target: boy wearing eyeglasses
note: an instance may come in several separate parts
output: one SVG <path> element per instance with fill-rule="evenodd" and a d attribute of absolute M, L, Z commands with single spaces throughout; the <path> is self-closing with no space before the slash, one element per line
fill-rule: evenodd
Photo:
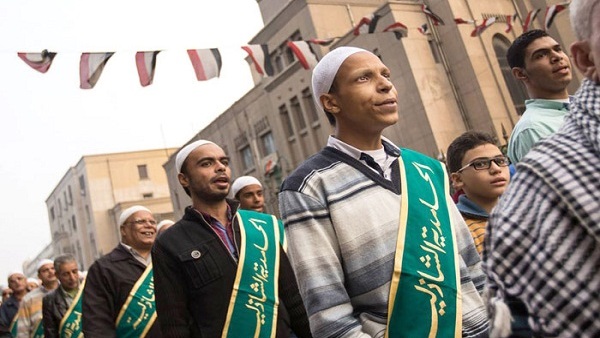
<path fill-rule="evenodd" d="M 494 139 L 488 134 L 475 131 L 469 131 L 456 138 L 450 145 L 447 151 L 447 162 L 454 188 L 463 190 L 464 194 L 460 195 L 457 206 L 470 230 L 478 252 L 481 254 L 483 247 L 484 232 L 490 212 L 496 205 L 500 197 L 505 190 L 510 180 L 509 167 L 509 160 L 495 144 Z"/>

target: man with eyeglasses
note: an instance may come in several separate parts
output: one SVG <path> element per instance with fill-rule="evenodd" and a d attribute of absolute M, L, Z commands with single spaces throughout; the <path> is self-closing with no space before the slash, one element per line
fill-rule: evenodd
<path fill-rule="evenodd" d="M 154 288 L 151 253 L 151 249 L 155 241 L 157 230 L 157 223 L 151 211 L 143 206 L 136 205 L 124 210 L 119 217 L 118 223 L 120 227 L 121 243 L 110 253 L 100 258 L 89 268 L 83 293 L 82 310 L 83 332 L 85 337 L 89 338 L 96 337 L 100 338 L 125 336 L 138 337 L 162 337 L 159 325 L 155 325 L 156 315 L 154 299 Z"/>

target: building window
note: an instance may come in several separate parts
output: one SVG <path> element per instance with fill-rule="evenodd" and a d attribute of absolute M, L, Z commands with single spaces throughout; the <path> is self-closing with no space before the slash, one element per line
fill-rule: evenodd
<path fill-rule="evenodd" d="M 81 175 L 80 177 L 79 175 L 80 192 L 81 195 L 84 196 L 86 195 L 86 190 L 85 179 L 83 175 Z"/>
<path fill-rule="evenodd" d="M 435 63 L 441 63 L 441 56 L 439 48 L 435 41 L 431 38 L 428 38 L 428 43 L 432 53 Z"/>
<path fill-rule="evenodd" d="M 55 214 L 54 207 L 51 207 L 50 210 L 50 216 L 52 221 L 56 220 L 55 219 Z"/>
<path fill-rule="evenodd" d="M 148 176 L 147 165 L 143 164 L 145 165 L 139 165 L 137 166 L 138 170 L 139 178 L 142 179 L 148 179 Z"/>
<path fill-rule="evenodd" d="M 506 58 L 506 54 L 510 44 L 509 40 L 501 34 L 496 34 L 492 41 L 497 60 L 501 70 L 503 77 L 508 89 L 515 108 L 519 116 L 522 115 L 525 110 L 525 106 L 524 102 L 528 99 L 528 96 L 524 85 L 513 77 L 511 69 Z"/>
<path fill-rule="evenodd" d="M 71 187 L 69 184 L 67 191 L 68 189 L 68 201 L 69 205 L 72 205 L 73 203 L 73 199 Z"/>
<path fill-rule="evenodd" d="M 153 197 L 153 193 L 144 193 L 143 196 L 144 199 L 148 199 Z"/>
<path fill-rule="evenodd" d="M 263 149 L 263 154 L 266 155 L 276 152 L 276 148 L 275 143 L 272 132 L 269 132 L 261 136 L 262 145 Z"/>
<path fill-rule="evenodd" d="M 65 201 L 64 210 L 68 210 L 68 205 L 69 205 L 67 197 L 67 195 L 66 191 L 63 191 L 63 197 Z"/>
<path fill-rule="evenodd" d="M 91 222 L 91 217 L 89 207 L 90 206 L 86 205 L 85 208 L 86 219 L 88 224 Z"/>
<path fill-rule="evenodd" d="M 63 215 L 62 214 L 63 207 L 62 206 L 62 202 L 60 198 L 58 200 L 58 206 L 59 216 Z"/>
<path fill-rule="evenodd" d="M 319 116 L 311 93 L 309 88 L 307 88 L 302 91 L 302 99 L 304 107 L 304 108 L 307 112 L 309 118 L 311 122 L 315 122 L 319 121 Z"/>
<path fill-rule="evenodd" d="M 76 232 L 77 228 L 77 225 L 75 217 L 75 215 L 72 215 L 72 219 L 71 223 L 74 231 L 75 230 Z"/>
<path fill-rule="evenodd" d="M 294 117 L 296 124 L 300 130 L 302 130 L 306 129 L 306 122 L 298 99 L 295 95 L 290 101 L 291 108 L 293 112 Z"/>
<path fill-rule="evenodd" d="M 244 170 L 248 170 L 254 167 L 254 162 L 251 149 L 249 145 L 247 145 L 240 150 L 240 154 L 243 160 Z"/>
<path fill-rule="evenodd" d="M 289 137 L 294 135 L 294 131 L 287 107 L 285 104 L 284 104 L 279 107 L 279 111 L 284 130 L 286 135 Z"/>
<path fill-rule="evenodd" d="M 274 61 L 273 64 L 274 64 L 275 72 L 278 74 L 283 71 L 284 67 L 285 68 L 281 54 L 279 51 L 276 51 L 274 55 L 272 57 Z"/>

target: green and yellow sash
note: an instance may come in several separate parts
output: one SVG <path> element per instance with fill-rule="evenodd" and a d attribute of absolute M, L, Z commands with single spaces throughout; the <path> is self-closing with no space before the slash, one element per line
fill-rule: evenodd
<path fill-rule="evenodd" d="M 278 278 L 280 258 L 280 252 L 279 245 L 285 246 L 285 240 L 282 233 L 283 229 L 275 216 L 247 210 L 238 210 L 236 216 L 240 225 L 241 239 L 238 267 L 226 320 L 222 335 L 223 338 L 253 337 L 258 338 L 271 338 L 276 336 L 277 312 L 279 299 L 278 292 Z"/>
<path fill-rule="evenodd" d="M 37 325 L 33 335 L 32 338 L 44 338 L 44 332 L 43 321 L 40 317 L 40 320 Z"/>
<path fill-rule="evenodd" d="M 17 312 L 14 317 L 9 327 L 9 330 L 12 337 L 17 337 L 18 333 L 18 323 L 19 313 Z"/>
<path fill-rule="evenodd" d="M 153 276 L 152 264 L 149 264 L 142 275 L 138 280 L 132 289 L 117 318 L 116 323 L 116 336 L 120 338 L 123 337 L 139 338 L 145 336 L 152 326 L 157 317 L 155 303 L 155 294 Z"/>
<path fill-rule="evenodd" d="M 462 320 L 459 260 L 454 228 L 450 218 L 447 200 L 449 193 L 449 186 L 446 170 L 440 162 L 408 149 L 402 149 L 399 161 L 402 185 L 402 198 L 394 270 L 391 283 L 388 310 L 388 323 L 386 337 L 408 337 L 413 338 L 430 337 L 462 337 Z"/>
<path fill-rule="evenodd" d="M 82 296 L 85 285 L 85 279 L 79 287 L 79 289 L 69 308 L 62 319 L 59 325 L 59 329 L 58 333 L 60 338 L 78 338 L 83 337 L 82 324 Z M 55 292 L 63 292 L 58 290 Z"/>

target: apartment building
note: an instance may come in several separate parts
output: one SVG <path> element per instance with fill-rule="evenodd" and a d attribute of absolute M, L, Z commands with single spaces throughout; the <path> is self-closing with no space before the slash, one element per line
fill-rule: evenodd
<path fill-rule="evenodd" d="M 121 211 L 133 205 L 140 204 L 152 210 L 158 221 L 173 218 L 173 211 L 166 176 L 162 166 L 177 149 L 171 148 L 83 156 L 75 166 L 70 167 L 46 200 L 52 239 L 53 252 L 55 256 L 66 253 L 73 254 L 80 263 L 80 269 L 87 270 L 94 260 L 111 251 L 120 242 L 120 234 L 117 222 Z"/>

